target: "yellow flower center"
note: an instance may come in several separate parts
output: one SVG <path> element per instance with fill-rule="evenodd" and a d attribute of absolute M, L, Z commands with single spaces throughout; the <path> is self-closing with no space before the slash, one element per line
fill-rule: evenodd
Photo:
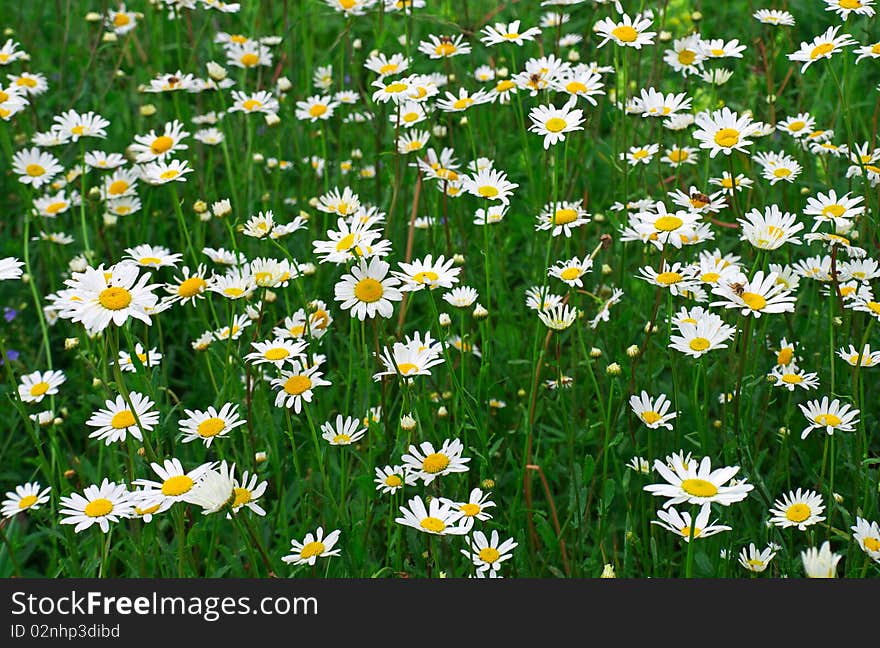
<path fill-rule="evenodd" d="M 691 536 L 691 526 L 685 526 L 680 529 L 681 537 L 690 538 Z M 699 536 L 703 529 L 696 527 L 693 530 L 693 538 L 695 539 Z"/>
<path fill-rule="evenodd" d="M 701 276 L 701 280 L 706 283 L 714 284 L 719 280 L 720 274 L 716 272 L 706 272 Z"/>
<path fill-rule="evenodd" d="M 718 488 L 713 483 L 703 479 L 695 478 L 686 479 L 681 482 L 681 486 L 682 490 L 692 496 L 706 498 L 715 496 L 718 492 Z"/>
<path fill-rule="evenodd" d="M 189 491 L 194 486 L 194 482 L 188 475 L 179 475 L 168 478 L 164 481 L 161 488 L 162 493 L 167 496 L 179 496 Z"/>
<path fill-rule="evenodd" d="M 126 410 L 122 410 L 114 415 L 111 420 L 111 426 L 116 429 L 125 429 L 135 425 L 136 421 L 132 411 L 127 409 Z"/>
<path fill-rule="evenodd" d="M 577 94 L 587 92 L 588 89 L 586 85 L 578 81 L 573 81 L 568 83 L 565 87 L 566 92 L 573 94 Z"/>
<path fill-rule="evenodd" d="M 489 185 L 485 185 L 478 188 L 478 192 L 480 196 L 487 198 L 494 198 L 499 195 L 499 191 L 496 187 Z"/>
<path fill-rule="evenodd" d="M 662 417 L 658 412 L 651 410 L 641 413 L 641 418 L 649 425 L 659 421 Z"/>
<path fill-rule="evenodd" d="M 128 190 L 129 184 L 126 180 L 118 179 L 111 183 L 108 188 L 108 193 L 111 195 L 119 195 L 123 193 Z"/>
<path fill-rule="evenodd" d="M 128 25 L 130 22 L 129 16 L 125 13 L 117 13 L 114 17 L 113 22 L 114 26 L 118 28 Z"/>
<path fill-rule="evenodd" d="M 251 52 L 247 52 L 241 57 L 240 61 L 243 65 L 247 67 L 251 67 L 257 65 L 259 61 L 259 56 L 255 53 Z"/>
<path fill-rule="evenodd" d="M 112 502 L 105 498 L 97 498 L 87 504 L 84 510 L 85 515 L 95 518 L 105 516 L 112 512 L 114 506 Z"/>
<path fill-rule="evenodd" d="M 679 228 L 683 225 L 683 220 L 675 216 L 668 215 L 660 218 L 655 221 L 654 225 L 657 230 L 668 232 L 673 231 Z"/>
<path fill-rule="evenodd" d="M 785 366 L 791 363 L 793 356 L 793 347 L 787 347 L 780 350 L 777 356 L 777 365 Z"/>
<path fill-rule="evenodd" d="M 402 117 L 403 121 L 407 123 L 412 123 L 418 120 L 421 116 L 419 112 L 413 111 L 405 113 Z M 421 142 L 416 141 L 411 144 L 411 149 L 414 144 L 418 144 L 417 148 L 421 148 Z"/>
<path fill-rule="evenodd" d="M 463 110 L 467 108 L 473 104 L 474 100 L 469 97 L 464 97 L 466 98 L 461 98 L 457 100 L 453 103 L 453 107 L 457 110 Z"/>
<path fill-rule="evenodd" d="M 138 260 L 141 265 L 160 265 L 162 261 L 157 257 L 151 257 L 143 257 Z"/>
<path fill-rule="evenodd" d="M 611 34 L 618 40 L 627 43 L 635 42 L 638 36 L 638 32 L 631 26 L 627 25 L 621 25 L 612 30 Z"/>
<path fill-rule="evenodd" d="M 471 503 L 466 503 L 461 506 L 460 509 L 464 514 L 465 516 L 470 517 L 476 516 L 480 513 L 481 509 L 479 505 Z"/>
<path fill-rule="evenodd" d="M 40 177 L 46 173 L 46 169 L 38 164 L 30 164 L 26 166 L 25 170 L 28 175 L 32 177 Z"/>
<path fill-rule="evenodd" d="M 803 382 L 803 378 L 801 375 L 792 373 L 786 373 L 781 376 L 782 381 L 788 384 L 798 384 Z"/>
<path fill-rule="evenodd" d="M 872 552 L 876 552 L 880 551 L 880 539 L 873 537 L 863 538 L 863 544 L 866 550 Z"/>
<path fill-rule="evenodd" d="M 837 218 L 843 215 L 845 211 L 845 209 L 842 205 L 838 204 L 832 204 L 824 207 L 822 211 L 822 215 L 829 218 Z"/>
<path fill-rule="evenodd" d="M 644 148 L 641 148 L 632 153 L 633 158 L 639 160 L 647 158 L 650 154 L 648 150 Z"/>
<path fill-rule="evenodd" d="M 252 111 L 258 109 L 262 106 L 262 102 L 252 98 L 243 102 L 242 107 L 247 111 Z"/>
<path fill-rule="evenodd" d="M 574 222 L 577 218 L 577 211 L 574 209 L 564 208 L 556 210 L 554 215 L 553 224 L 558 225 L 562 225 Z"/>
<path fill-rule="evenodd" d="M 228 287 L 223 290 L 223 294 L 228 297 L 234 298 L 239 297 L 244 293 L 243 289 L 236 287 Z"/>
<path fill-rule="evenodd" d="M 176 178 L 180 172 L 176 169 L 171 168 L 166 170 L 161 173 L 159 177 L 162 179 L 169 180 Z"/>
<path fill-rule="evenodd" d="M 398 65 L 393 63 L 388 63 L 388 64 L 381 66 L 379 70 L 379 73 L 384 76 L 396 72 L 398 69 Z"/>
<path fill-rule="evenodd" d="M 436 533 L 440 533 L 446 528 L 446 524 L 441 520 L 437 518 L 429 516 L 420 521 L 420 526 L 430 532 Z"/>
<path fill-rule="evenodd" d="M 671 161 L 675 163 L 679 163 L 688 159 L 689 157 L 689 153 L 687 150 L 679 149 L 674 149 L 669 152 L 668 157 Z"/>
<path fill-rule="evenodd" d="M 495 562 L 500 558 L 500 554 L 496 548 L 490 547 L 486 547 L 481 549 L 479 553 L 479 557 L 483 562 L 491 564 Z"/>
<path fill-rule="evenodd" d="M 681 281 L 683 277 L 680 273 L 676 272 L 664 272 L 659 274 L 658 274 L 656 279 L 659 284 L 667 286 Z"/>
<path fill-rule="evenodd" d="M 798 132 L 803 129 L 807 124 L 803 121 L 800 120 L 792 122 L 787 126 L 789 130 L 794 132 Z"/>
<path fill-rule="evenodd" d="M 841 8 L 853 10 L 863 7 L 861 0 L 838 0 L 838 3 Z"/>
<path fill-rule="evenodd" d="M 376 302 L 382 298 L 384 291 L 382 284 L 375 279 L 367 277 L 358 281 L 354 289 L 354 294 L 357 299 L 363 302 L 370 303 Z"/>
<path fill-rule="evenodd" d="M 813 49 L 810 53 L 810 59 L 814 60 L 819 57 L 824 56 L 828 54 L 834 50 L 834 43 L 823 43 Z"/>
<path fill-rule="evenodd" d="M 785 178 L 791 176 L 792 172 L 789 168 L 785 167 L 779 167 L 773 171 L 773 176 L 780 178 Z"/>
<path fill-rule="evenodd" d="M 403 484 L 403 480 L 399 476 L 395 475 L 390 475 L 385 479 L 384 484 L 392 488 L 398 488 Z"/>
<path fill-rule="evenodd" d="M 750 292 L 743 292 L 740 296 L 743 301 L 751 310 L 758 311 L 762 310 L 766 307 L 767 303 L 766 299 L 762 296 L 758 294 Z"/>
<path fill-rule="evenodd" d="M 202 292 L 205 288 L 207 284 L 201 277 L 192 277 L 185 280 L 178 286 L 177 292 L 179 296 L 186 298 L 192 297 Z"/>
<path fill-rule="evenodd" d="M 239 487 L 235 487 L 233 490 L 234 495 L 234 499 L 232 504 L 233 508 L 246 504 L 251 501 L 252 498 L 251 493 L 248 489 Z"/>
<path fill-rule="evenodd" d="M 83 125 L 78 125 L 71 128 L 71 133 L 77 135 L 83 135 L 85 128 Z"/>
<path fill-rule="evenodd" d="M 800 523 L 810 517 L 811 513 L 810 507 L 803 503 L 796 503 L 787 508 L 785 515 L 791 522 Z"/>
<path fill-rule="evenodd" d="M 283 388 L 286 393 L 296 396 L 305 392 L 311 388 L 312 383 L 309 377 L 304 375 L 294 375 L 287 379 Z"/>
<path fill-rule="evenodd" d="M 351 443 L 351 437 L 346 434 L 336 434 L 333 439 L 333 443 L 339 445 L 346 445 Z"/>
<path fill-rule="evenodd" d="M 582 273 L 580 268 L 575 267 L 571 267 L 563 270 L 560 274 L 561 279 L 567 281 L 571 281 L 576 279 L 580 277 Z"/>
<path fill-rule="evenodd" d="M 837 416 L 833 414 L 829 413 L 823 413 L 815 417 L 814 421 L 818 424 L 824 426 L 828 426 L 835 427 L 841 424 L 842 420 Z"/>
<path fill-rule="evenodd" d="M 440 43 L 435 49 L 435 54 L 447 57 L 453 55 L 457 51 L 457 47 L 452 43 Z"/>
<path fill-rule="evenodd" d="M 26 509 L 33 505 L 37 501 L 38 497 L 35 495 L 28 495 L 21 498 L 18 504 L 18 509 L 22 510 Z"/>
<path fill-rule="evenodd" d="M 696 54 L 693 50 L 684 49 L 678 53 L 678 59 L 681 64 L 688 66 L 693 64 L 696 58 Z"/>
<path fill-rule="evenodd" d="M 301 559 L 308 559 L 316 556 L 320 556 L 326 549 L 325 545 L 322 542 L 314 541 L 303 546 L 300 552 Z"/>
<path fill-rule="evenodd" d="M 561 131 L 567 127 L 567 123 L 564 119 L 557 117 L 551 117 L 545 124 L 545 129 L 551 132 L 556 133 Z"/>
<path fill-rule="evenodd" d="M 411 279 L 420 284 L 431 283 L 436 281 L 440 278 L 438 274 L 430 270 L 416 272 Z"/>
<path fill-rule="evenodd" d="M 31 386 L 30 391 L 30 396 L 42 396 L 50 389 L 50 385 L 46 381 L 41 381 Z"/>
<path fill-rule="evenodd" d="M 707 350 L 710 346 L 710 342 L 707 338 L 701 337 L 694 337 L 689 343 L 689 347 L 694 351 L 703 351 Z"/>
<path fill-rule="evenodd" d="M 714 141 L 720 146 L 724 148 L 730 148 L 736 145 L 739 141 L 739 131 L 732 128 L 722 128 L 714 135 Z"/>
<path fill-rule="evenodd" d="M 226 428 L 226 423 L 223 418 L 215 417 L 209 417 L 197 425 L 197 432 L 201 438 L 211 438 L 221 433 Z"/>
<path fill-rule="evenodd" d="M 449 466 L 450 462 L 449 458 L 444 453 L 432 453 L 434 454 L 427 455 L 423 462 L 423 466 L 422 467 L 424 471 L 430 474 L 435 474 L 444 470 Z"/>
<path fill-rule="evenodd" d="M 37 81 L 33 78 L 21 76 L 16 81 L 16 85 L 21 86 L 30 87 L 28 88 L 33 88 L 37 86 Z"/>
<path fill-rule="evenodd" d="M 283 360 L 289 356 L 289 352 L 286 348 L 282 347 L 277 347 L 275 348 L 270 348 L 264 352 L 264 356 L 267 360 L 274 361 Z"/>
<path fill-rule="evenodd" d="M 163 135 L 156 138 L 151 145 L 150 148 L 153 153 L 157 155 L 161 155 L 171 149 L 174 144 L 174 141 L 170 136 Z"/>
<path fill-rule="evenodd" d="M 327 106 L 319 103 L 314 105 L 309 108 L 309 113 L 312 117 L 316 118 L 320 117 L 325 114 L 328 110 Z"/>
<path fill-rule="evenodd" d="M 128 307 L 132 300 L 132 295 L 127 289 L 120 287 L 110 287 L 101 291 L 98 297 L 99 302 L 105 309 L 116 311 Z"/>
<path fill-rule="evenodd" d="M 46 212 L 49 214 L 54 215 L 67 208 L 68 204 L 69 203 L 62 201 L 52 203 L 46 207 Z"/>
<path fill-rule="evenodd" d="M 508 80 L 502 80 L 495 86 L 495 91 L 499 93 L 503 92 L 508 91 L 514 87 L 515 87 L 515 82 Z"/>

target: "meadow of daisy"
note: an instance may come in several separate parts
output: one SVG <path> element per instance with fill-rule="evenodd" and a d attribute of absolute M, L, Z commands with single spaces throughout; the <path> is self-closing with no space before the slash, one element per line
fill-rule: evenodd
<path fill-rule="evenodd" d="M 731 1 L 529 0 L 132 0 L 128 2 L 6 3 L 0 53 L 0 197 L 0 353 L 3 405 L 0 416 L 0 575 L 7 577 L 787 577 L 880 576 L 880 387 L 878 216 L 880 212 L 880 37 L 874 0 Z"/>

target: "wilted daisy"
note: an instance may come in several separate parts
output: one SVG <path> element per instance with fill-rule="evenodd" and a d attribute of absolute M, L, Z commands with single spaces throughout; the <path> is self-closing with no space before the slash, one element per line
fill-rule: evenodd
<path fill-rule="evenodd" d="M 658 496 L 668 498 L 662 507 L 666 508 L 681 503 L 700 505 L 715 502 L 726 506 L 745 499 L 754 486 L 742 480 L 726 485 L 739 470 L 738 466 L 720 468 L 712 471 L 710 457 L 705 457 L 698 463 L 694 460 L 685 462 L 680 455 L 672 455 L 671 467 L 659 459 L 654 461 L 654 468 L 667 483 L 645 485 L 644 490 Z"/>
<path fill-rule="evenodd" d="M 427 508 L 421 497 L 416 496 L 409 500 L 407 506 L 399 506 L 402 517 L 395 518 L 395 522 L 403 525 L 412 527 L 421 532 L 436 535 L 466 535 L 473 526 L 473 518 L 466 517 L 450 503 L 443 503 L 439 497 L 432 497 Z"/>
<path fill-rule="evenodd" d="M 831 551 L 829 542 L 825 540 L 818 551 L 815 547 L 811 547 L 801 552 L 801 557 L 803 564 L 806 578 L 835 578 L 838 563 L 844 557 L 840 554 L 837 554 Z"/>
<path fill-rule="evenodd" d="M 549 149 L 550 146 L 565 140 L 565 133 L 583 129 L 583 111 L 575 108 L 577 97 L 572 95 L 562 108 L 556 108 L 552 105 L 533 107 L 529 113 L 529 117 L 532 122 L 529 131 L 544 136 L 544 149 Z"/>
<path fill-rule="evenodd" d="M 629 403 L 632 410 L 642 421 L 646 425 L 653 430 L 662 427 L 672 430 L 672 425 L 670 421 L 678 415 L 675 411 L 667 414 L 672 402 L 663 393 L 654 400 L 644 389 L 639 396 L 634 395 L 630 396 Z"/>
<path fill-rule="evenodd" d="M 843 404 L 836 398 L 830 401 L 827 395 L 820 400 L 809 401 L 805 404 L 797 404 L 810 424 L 802 431 L 801 438 L 805 439 L 813 429 L 824 430 L 830 435 L 837 431 L 852 432 L 859 421 L 858 417 L 860 410 L 851 408 L 849 404 Z"/>
<path fill-rule="evenodd" d="M 729 526 L 717 524 L 717 521 L 710 523 L 711 503 L 704 503 L 700 509 L 694 521 L 689 511 L 680 512 L 673 507 L 657 510 L 657 516 L 661 519 L 650 522 L 662 527 L 683 538 L 686 542 L 690 542 L 691 536 L 693 539 L 704 538 L 725 531 L 732 530 Z"/>
<path fill-rule="evenodd" d="M 122 395 L 117 395 L 115 399 L 109 399 L 105 401 L 105 408 L 96 410 L 86 422 L 87 426 L 98 428 L 89 434 L 89 438 L 104 440 L 106 445 L 119 441 L 125 441 L 129 434 L 139 441 L 143 441 L 143 432 L 152 430 L 159 421 L 159 413 L 152 410 L 154 403 L 145 395 L 132 391 L 129 395 L 130 405 Z"/>
<path fill-rule="evenodd" d="M 6 498 L 0 506 L 0 513 L 3 517 L 10 518 L 22 512 L 29 510 L 38 510 L 41 506 L 50 500 L 49 494 L 52 489 L 51 487 L 41 488 L 40 482 L 28 482 L 15 487 L 14 491 L 9 491 L 5 493 Z"/>
<path fill-rule="evenodd" d="M 425 441 L 418 446 L 410 445 L 406 454 L 403 455 L 401 460 L 405 468 L 422 480 L 426 486 L 438 477 L 452 473 L 467 472 L 470 458 L 461 456 L 465 446 L 457 439 L 446 439 L 440 448 L 436 450 L 431 442 Z"/>
<path fill-rule="evenodd" d="M 783 494 L 781 498 L 776 500 L 770 510 L 771 517 L 770 522 L 780 528 L 795 527 L 802 531 L 807 527 L 822 521 L 826 518 L 820 514 L 825 510 L 822 496 L 814 491 L 799 489 Z"/>
<path fill-rule="evenodd" d="M 829 59 L 836 53 L 841 51 L 846 47 L 856 44 L 849 34 L 838 35 L 839 24 L 828 28 L 823 34 L 816 37 L 809 43 L 802 41 L 799 50 L 787 56 L 790 61 L 803 62 L 800 72 L 802 73 L 814 62 L 820 59 Z"/>
<path fill-rule="evenodd" d="M 271 384 L 278 392 L 274 402 L 276 407 L 293 408 L 294 412 L 298 414 L 302 411 L 303 403 L 311 403 L 314 394 L 313 388 L 331 385 L 331 382 L 324 380 L 319 366 L 303 367 L 299 361 L 294 361 L 291 369 L 281 371 L 279 378 L 272 379 Z"/>
<path fill-rule="evenodd" d="M 331 421 L 324 422 L 321 426 L 322 436 L 330 445 L 349 445 L 358 441 L 362 438 L 368 430 L 361 425 L 361 421 L 356 417 L 337 415 L 335 422 Z"/>
<path fill-rule="evenodd" d="M 862 517 L 856 516 L 856 524 L 851 527 L 854 539 L 862 550 L 875 562 L 880 562 L 880 525 L 876 522 L 870 522 Z"/>
<path fill-rule="evenodd" d="M 195 480 L 194 485 L 189 486 L 186 480 L 177 481 L 166 489 L 163 484 L 162 495 L 169 497 L 180 495 L 180 500 L 201 507 L 203 515 L 212 514 L 232 506 L 235 499 L 236 480 L 234 478 L 235 463 L 229 466 L 224 459 L 218 468 L 212 464 L 206 464 L 196 469 L 207 468 L 196 477 L 192 474 L 196 471 L 191 471 L 183 476 Z M 173 479 L 180 475 L 176 474 L 168 479 Z M 168 462 L 166 460 L 166 471 Z"/>
<path fill-rule="evenodd" d="M 500 543 L 500 538 L 497 530 L 493 530 L 488 538 L 482 531 L 476 530 L 471 537 L 466 539 L 469 549 L 462 549 L 461 553 L 469 558 L 476 568 L 477 573 L 498 573 L 501 563 L 511 558 L 513 549 L 519 545 L 511 537 Z"/>
<path fill-rule="evenodd" d="M 237 411 L 239 405 L 226 402 L 219 411 L 210 405 L 206 411 L 183 409 L 187 417 L 179 421 L 179 430 L 183 435 L 180 441 L 187 443 L 197 440 L 202 441 L 206 447 L 210 447 L 211 443 L 217 438 L 225 437 L 234 429 L 247 423 L 246 419 L 241 419 Z"/>
<path fill-rule="evenodd" d="M 771 545 L 759 551 L 754 543 L 750 543 L 748 547 L 743 547 L 739 554 L 738 559 L 743 568 L 751 572 L 760 573 L 766 570 L 770 562 L 776 556 L 777 552 Z"/>
<path fill-rule="evenodd" d="M 110 529 L 110 524 L 132 516 L 134 506 L 131 500 L 130 494 L 125 485 L 111 482 L 105 477 L 101 484 L 88 486 L 81 496 L 78 492 L 61 498 L 59 502 L 59 513 L 64 517 L 60 520 L 60 524 L 75 524 L 74 531 L 78 533 L 90 527 L 97 523 L 103 533 L 108 533 Z"/>
<path fill-rule="evenodd" d="M 51 370 L 46 372 L 37 371 L 32 373 L 21 376 L 21 383 L 18 387 L 19 398 L 24 402 L 31 403 L 39 403 L 47 396 L 52 396 L 58 393 L 58 387 L 66 381 L 66 376 L 61 370 Z"/>

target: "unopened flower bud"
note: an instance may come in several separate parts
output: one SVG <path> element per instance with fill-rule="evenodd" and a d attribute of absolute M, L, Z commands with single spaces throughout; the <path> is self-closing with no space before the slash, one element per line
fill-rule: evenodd
<path fill-rule="evenodd" d="M 612 376 L 616 376 L 620 375 L 622 370 L 619 364 L 615 362 L 608 365 L 606 369 L 606 373 Z"/>
<path fill-rule="evenodd" d="M 65 350 L 70 350 L 74 349 L 78 347 L 80 342 L 79 338 L 75 337 L 69 337 L 64 340 L 64 346 Z"/>
<path fill-rule="evenodd" d="M 482 304 L 477 303 L 474 308 L 473 314 L 474 318 L 479 320 L 487 318 L 489 315 L 489 311 L 481 305 Z"/>
<path fill-rule="evenodd" d="M 592 349 L 591 347 L 589 354 L 591 358 L 598 358 L 602 356 L 602 352 L 600 348 L 593 347 Z"/>
<path fill-rule="evenodd" d="M 258 463 L 263 463 L 267 461 L 267 453 L 264 451 L 259 451 L 255 453 L 255 462 Z"/>
<path fill-rule="evenodd" d="M 447 327 L 451 325 L 451 320 L 450 316 L 446 313 L 441 313 L 439 316 L 439 324 L 443 327 Z"/>
<path fill-rule="evenodd" d="M 407 431 L 411 431 L 415 429 L 417 424 L 415 420 L 410 414 L 406 414 L 401 417 L 400 422 L 400 426 L 402 430 Z"/>
<path fill-rule="evenodd" d="M 638 345 L 630 345 L 626 350 L 627 357 L 634 358 L 641 354 L 640 353 L 640 349 Z"/>
<path fill-rule="evenodd" d="M 448 411 L 446 407 L 444 406 L 440 406 L 437 410 L 437 417 L 440 418 L 446 418 L 448 415 Z"/>
<path fill-rule="evenodd" d="M 139 111 L 142 116 L 149 117 L 155 114 L 157 110 L 155 104 L 145 104 L 140 107 Z"/>
<path fill-rule="evenodd" d="M 213 61 L 209 61 L 206 65 L 209 77 L 216 81 L 223 81 L 227 76 L 227 71 L 224 67 Z"/>

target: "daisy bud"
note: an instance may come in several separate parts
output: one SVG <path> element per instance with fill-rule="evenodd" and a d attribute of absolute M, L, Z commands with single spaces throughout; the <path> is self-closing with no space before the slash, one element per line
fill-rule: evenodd
<path fill-rule="evenodd" d="M 480 304 L 478 302 L 475 306 L 473 315 L 475 319 L 481 320 L 487 318 L 489 315 L 489 311 Z"/>
<path fill-rule="evenodd" d="M 155 105 L 151 104 L 145 104 L 140 107 L 139 111 L 141 115 L 145 117 L 149 117 L 155 114 L 157 109 L 156 109 Z"/>
<path fill-rule="evenodd" d="M 267 303 L 274 303 L 277 299 L 277 293 L 274 292 L 270 290 L 266 290 L 265 293 L 264 297 Z"/>
<path fill-rule="evenodd" d="M 193 203 L 193 209 L 197 214 L 201 214 L 207 211 L 208 207 L 206 202 L 202 200 L 198 200 Z"/>
<path fill-rule="evenodd" d="M 269 169 L 273 169 L 277 167 L 278 165 L 278 160 L 275 158 L 269 158 L 266 163 L 267 168 Z M 265 193 L 261 199 L 264 201 L 266 200 L 266 195 Z"/>
<path fill-rule="evenodd" d="M 145 448 L 142 446 L 138 448 L 136 452 L 139 457 L 144 457 L 145 455 Z"/>
<path fill-rule="evenodd" d="M 722 424 L 721 420 L 719 420 L 717 419 L 713 421 L 713 426 L 714 428 L 719 429 L 721 428 Z"/>
<path fill-rule="evenodd" d="M 70 260 L 68 264 L 69 269 L 73 272 L 84 272 L 87 267 L 88 267 L 88 263 L 84 256 L 79 255 Z"/>
<path fill-rule="evenodd" d="M 777 95 L 775 94 L 770 94 L 765 97 L 765 101 L 769 104 L 774 104 L 777 100 Z"/>
<path fill-rule="evenodd" d="M 100 387 L 102 383 L 101 384 L 101 379 L 95 376 L 92 380 L 92 386 L 96 388 Z"/>
<path fill-rule="evenodd" d="M 640 348 L 636 345 L 631 345 L 626 349 L 626 353 L 628 357 L 632 358 L 636 358 L 640 353 Z"/>
<path fill-rule="evenodd" d="M 596 359 L 602 356 L 602 351 L 598 348 L 595 347 L 591 348 L 589 353 L 590 357 Z"/>
<path fill-rule="evenodd" d="M 26 273 L 23 273 L 20 279 L 23 283 L 28 284 L 30 281 L 30 275 Z"/>
<path fill-rule="evenodd" d="M 450 316 L 446 313 L 441 313 L 439 316 L 439 324 L 443 327 L 447 327 L 451 325 L 451 320 Z"/>
<path fill-rule="evenodd" d="M 400 426 L 402 430 L 407 431 L 413 431 L 416 427 L 416 422 L 414 418 L 410 414 L 406 414 L 400 418 Z"/>
<path fill-rule="evenodd" d="M 407 41 L 406 34 L 402 34 L 398 37 L 398 41 L 401 46 L 406 46 Z"/>
<path fill-rule="evenodd" d="M 691 20 L 694 22 L 698 22 L 702 20 L 703 16 L 701 12 L 697 11 L 696 11 L 691 14 Z"/>
<path fill-rule="evenodd" d="M 466 116 L 462 116 L 459 121 L 459 124 L 463 126 L 467 125 L 468 123 L 468 119 Z"/>
<path fill-rule="evenodd" d="M 453 255 L 453 260 L 456 265 L 463 265 L 465 262 L 465 258 L 462 254 L 458 253 Z"/>
<path fill-rule="evenodd" d="M 209 77 L 216 81 L 221 81 L 227 78 L 227 71 L 225 68 L 213 61 L 209 61 L 206 65 Z"/>
<path fill-rule="evenodd" d="M 664 30 L 660 32 L 659 37 L 660 42 L 668 42 L 672 40 L 672 36 L 671 32 Z"/>
<path fill-rule="evenodd" d="M 259 451 L 255 453 L 255 462 L 258 463 L 263 463 L 267 461 L 267 453 L 264 451 Z"/>
<path fill-rule="evenodd" d="M 258 164 L 262 164 L 263 163 L 265 159 L 262 153 L 254 153 L 252 157 L 254 163 Z"/>
<path fill-rule="evenodd" d="M 522 388 L 519 388 L 517 392 L 517 396 L 521 398 L 525 397 L 527 394 L 526 390 Z"/>
<path fill-rule="evenodd" d="M 64 473 L 64 477 L 67 479 L 71 479 L 76 475 L 75 471 L 71 469 L 67 469 Z"/>
<path fill-rule="evenodd" d="M 509 71 L 507 67 L 501 67 L 496 69 L 496 76 L 501 78 L 505 78 L 509 75 Z"/>
<path fill-rule="evenodd" d="M 853 240 L 858 240 L 860 235 L 858 230 L 852 230 L 849 232 L 843 232 L 841 233 L 847 234 Z M 838 231 L 840 232 L 842 228 L 839 228 Z"/>
<path fill-rule="evenodd" d="M 71 350 L 77 348 L 79 345 L 79 338 L 75 337 L 71 337 L 64 340 L 64 346 L 65 350 Z"/>
<path fill-rule="evenodd" d="M 215 217 L 220 218 L 227 216 L 232 213 L 231 203 L 230 203 L 229 199 L 224 199 L 213 203 L 211 207 L 213 213 Z"/>
<path fill-rule="evenodd" d="M 580 60 L 580 56 L 577 50 L 570 50 L 568 53 L 567 57 L 570 62 L 577 62 Z"/>
<path fill-rule="evenodd" d="M 593 221 L 598 222 L 603 222 L 607 219 L 605 219 L 605 215 L 602 213 L 597 213 L 593 215 Z"/>
<path fill-rule="evenodd" d="M 622 370 L 620 364 L 616 363 L 612 363 L 606 367 L 606 374 L 613 376 L 617 376 L 621 374 Z"/>
<path fill-rule="evenodd" d="M 105 226 L 110 227 L 114 226 L 117 222 L 118 218 L 115 214 L 105 213 L 103 216 L 103 221 Z"/>
<path fill-rule="evenodd" d="M 362 48 L 363 44 L 361 39 L 357 38 L 352 41 L 352 45 L 353 49 L 358 50 Z"/>
<path fill-rule="evenodd" d="M 98 22 L 102 20 L 102 15 L 97 12 L 88 12 L 85 17 L 86 22 Z M 4 35 L 11 35 L 12 31 L 10 28 L 4 31 Z"/>
<path fill-rule="evenodd" d="M 300 264 L 299 268 L 302 274 L 308 276 L 315 275 L 317 268 L 315 264 L 310 262 Z"/>
<path fill-rule="evenodd" d="M 124 71 L 120 69 L 117 69 L 115 75 L 119 78 L 124 78 L 126 75 Z"/>
<path fill-rule="evenodd" d="M 448 400 L 452 398 L 454 394 L 450 391 L 443 391 L 441 395 L 443 399 Z"/>
<path fill-rule="evenodd" d="M 833 491 L 832 496 L 836 503 L 841 504 L 843 503 L 844 499 L 844 497 L 838 493 Z"/>
<path fill-rule="evenodd" d="M 309 199 L 308 204 L 312 207 L 316 208 L 318 206 L 319 202 L 317 197 L 313 197 Z"/>
<path fill-rule="evenodd" d="M 613 565 L 609 564 L 605 564 L 602 573 L 600 577 L 604 579 L 616 578 L 615 569 L 614 571 Z"/>
<path fill-rule="evenodd" d="M 445 126 L 440 124 L 436 124 L 432 129 L 432 134 L 436 137 L 441 138 L 446 136 L 447 130 Z"/>
<path fill-rule="evenodd" d="M 88 196 L 87 196 L 89 200 L 96 201 L 100 200 L 101 196 L 101 190 L 96 186 L 94 186 L 89 189 Z"/>
<path fill-rule="evenodd" d="M 445 406 L 441 406 L 437 411 L 437 417 L 440 418 L 446 418 L 448 415 L 448 411 L 446 407 Z"/>
<path fill-rule="evenodd" d="M 56 417 L 50 422 L 54 425 L 60 425 L 63 423 L 63 419 L 60 417 Z"/>
<path fill-rule="evenodd" d="M 210 221 L 212 217 L 210 213 L 209 212 L 206 212 L 198 214 L 200 222 L 208 222 Z"/>
<path fill-rule="evenodd" d="M 264 118 L 267 126 L 272 127 L 281 123 L 280 117 L 276 113 L 272 112 L 266 114 Z"/>
<path fill-rule="evenodd" d="M 363 154 L 361 150 L 362 149 L 356 148 L 351 151 L 350 155 L 352 159 L 361 159 L 363 158 Z"/>
<path fill-rule="evenodd" d="M 603 275 L 608 275 L 612 274 L 613 270 L 611 266 L 607 264 L 603 264 L 601 267 L 601 271 Z"/>
<path fill-rule="evenodd" d="M 838 327 L 842 325 L 843 321 L 841 317 L 837 316 L 833 318 L 833 322 L 834 326 Z"/>

